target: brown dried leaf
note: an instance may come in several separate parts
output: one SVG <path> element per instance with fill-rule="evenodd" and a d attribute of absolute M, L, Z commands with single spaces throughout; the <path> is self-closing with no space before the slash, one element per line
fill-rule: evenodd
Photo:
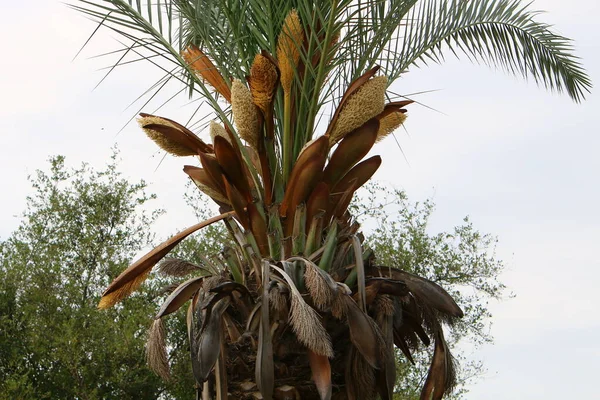
<path fill-rule="evenodd" d="M 204 277 L 196 277 L 186 281 L 178 286 L 169 296 L 162 305 L 155 318 L 158 319 L 170 314 L 176 311 L 192 297 L 203 284 Z"/>
<path fill-rule="evenodd" d="M 414 296 L 419 300 L 442 313 L 450 316 L 459 318 L 464 316 L 463 312 L 450 295 L 440 286 L 436 283 L 429 280 L 396 268 L 386 267 L 372 267 L 373 275 L 389 276 L 391 278 L 398 281 L 403 281 Z"/>
<path fill-rule="evenodd" d="M 312 374 L 312 378 L 316 386 L 321 400 L 330 400 L 332 395 L 332 389 L 331 366 L 327 356 L 320 355 L 308 349 L 308 356 Z"/>
<path fill-rule="evenodd" d="M 270 268 L 268 261 L 263 261 L 262 266 L 263 284 L 260 304 L 262 304 L 261 309 L 261 319 L 259 328 L 258 349 L 256 361 L 256 374 L 255 378 L 259 389 L 264 399 L 268 400 L 272 399 L 275 381 L 274 374 L 273 348 L 270 330 L 269 307 L 269 295 L 268 288 L 269 284 Z"/>
<path fill-rule="evenodd" d="M 149 368 L 166 381 L 170 380 L 170 370 L 166 345 L 165 329 L 162 319 L 155 319 L 152 324 L 148 336 L 148 340 L 146 346 L 146 357 Z"/>
<path fill-rule="evenodd" d="M 432 361 L 425 384 L 421 393 L 420 400 L 441 400 L 444 394 L 448 394 L 456 384 L 456 379 L 454 361 L 449 351 L 442 333 L 441 332 L 436 336 L 434 353 Z"/>
<path fill-rule="evenodd" d="M 198 362 L 193 370 L 196 380 L 201 383 L 206 381 L 214 367 L 221 351 L 222 331 L 222 314 L 229 305 L 229 298 L 224 298 L 215 305 L 213 312 L 206 317 L 207 321 L 203 324 L 205 327 L 202 331 L 195 325 L 192 333 L 193 339 L 191 346 L 191 351 L 192 357 L 195 357 Z M 197 314 L 200 314 L 201 309 L 197 306 Z"/>
<path fill-rule="evenodd" d="M 235 186 L 248 203 L 253 201 L 250 190 L 248 177 L 245 172 L 245 170 L 239 157 L 233 146 L 228 141 L 221 137 L 216 137 L 215 140 L 214 146 L 216 158 L 220 167 L 228 181 Z"/>
<path fill-rule="evenodd" d="M 317 354 L 323 355 L 332 358 L 333 356 L 333 350 L 329 335 L 320 320 L 319 314 L 305 302 L 293 281 L 283 269 L 272 265 L 271 268 L 279 272 L 286 281 L 291 291 L 291 305 L 289 321 L 299 341 Z"/>
<path fill-rule="evenodd" d="M 361 126 L 345 136 L 333 153 L 324 171 L 323 181 L 330 185 L 330 187 L 335 186 L 342 177 L 369 152 L 376 140 L 379 127 L 379 122 L 375 119 L 371 119 Z"/>
<path fill-rule="evenodd" d="M 153 266 L 184 239 L 188 236 L 196 231 L 233 215 L 233 212 L 227 212 L 199 223 L 183 231 L 164 242 L 135 262 L 119 275 L 109 286 L 105 291 L 98 306 L 101 309 L 108 308 L 125 298 L 132 292 L 137 289 L 146 278 Z"/>
<path fill-rule="evenodd" d="M 161 274 L 169 276 L 178 277 L 184 277 L 194 272 L 197 273 L 202 272 L 207 273 L 211 272 L 202 267 L 187 261 L 175 258 L 164 258 L 158 265 L 158 270 Z"/>
<path fill-rule="evenodd" d="M 289 181 L 287 185 L 284 197 L 280 207 L 280 216 L 286 216 L 289 211 L 293 211 L 292 204 L 294 193 L 298 184 L 298 180 L 301 173 L 313 160 L 321 160 L 326 157 L 328 146 L 327 138 L 321 136 L 305 147 L 300 154 L 291 172 Z"/>
<path fill-rule="evenodd" d="M 345 301 L 347 321 L 349 328 L 351 341 L 371 366 L 376 369 L 381 367 L 382 341 L 381 335 L 374 321 L 366 314 L 362 311 L 350 296 L 342 296 L 343 301 Z"/>

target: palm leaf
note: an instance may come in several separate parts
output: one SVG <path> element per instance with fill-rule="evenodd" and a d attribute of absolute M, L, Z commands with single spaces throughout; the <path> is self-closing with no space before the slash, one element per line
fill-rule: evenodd
<path fill-rule="evenodd" d="M 103 294 L 98 306 L 101 309 L 110 307 L 125 298 L 131 293 L 137 289 L 146 278 L 152 267 L 184 239 L 191 234 L 198 230 L 231 216 L 234 212 L 227 212 L 199 223 L 183 231 L 164 242 L 138 260 L 121 273 L 108 287 Z"/>
<path fill-rule="evenodd" d="M 576 102 L 582 101 L 591 88 L 591 82 L 578 59 L 572 54 L 573 48 L 571 40 L 552 32 L 550 25 L 535 21 L 539 12 L 529 10 L 527 5 L 522 5 L 519 0 L 427 0 L 419 2 L 407 15 L 405 27 L 401 30 L 402 42 L 400 50 L 391 54 L 390 61 L 384 64 L 384 70 L 390 75 L 392 80 L 404 73 L 412 65 L 427 64 L 428 61 L 443 62 L 445 52 L 449 50 L 457 56 L 461 52 L 468 57 L 492 65 L 502 67 L 509 72 L 532 78 L 551 90 L 564 91 Z"/>

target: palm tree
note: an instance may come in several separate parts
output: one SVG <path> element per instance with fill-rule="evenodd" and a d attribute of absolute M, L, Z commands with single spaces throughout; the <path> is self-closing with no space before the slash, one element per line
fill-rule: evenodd
<path fill-rule="evenodd" d="M 103 293 L 99 308 L 111 307 L 132 293 L 146 279 L 156 263 L 163 274 L 191 278 L 171 289 L 150 330 L 147 349 L 150 366 L 165 379 L 170 375 L 163 319 L 186 305 L 192 368 L 203 398 L 301 399 L 392 399 L 395 381 L 394 344 L 410 359 L 420 343 L 435 346 L 430 369 L 422 391 L 421 399 L 439 399 L 455 385 L 455 366 L 444 337 L 443 323 L 450 325 L 464 313 L 443 288 L 434 283 L 391 266 L 378 265 L 376 255 L 364 245 L 359 226 L 347 210 L 355 191 L 371 178 L 382 162 L 379 155 L 364 159 L 376 141 L 382 140 L 406 120 L 406 108 L 412 101 L 386 92 L 389 85 L 413 65 L 441 62 L 446 51 L 473 58 L 534 79 L 549 88 L 566 92 L 574 101 L 581 101 L 592 85 L 571 49 L 570 40 L 555 34 L 516 0 L 184 0 L 160 2 L 81 0 L 72 6 L 130 40 L 116 66 L 126 62 L 127 54 L 138 54 L 136 61 L 152 62 L 166 73 L 155 86 L 159 91 L 169 80 L 179 80 L 210 103 L 216 115 L 209 127 L 212 143 L 206 143 L 187 127 L 164 117 L 141 113 L 139 123 L 148 136 L 170 155 L 198 157 L 201 167 L 188 165 L 183 168 L 195 184 L 219 206 L 222 214 L 190 227 L 152 250 L 120 274 Z M 164 257 L 189 234 L 222 220 L 231 235 L 231 244 L 199 265 Z"/>

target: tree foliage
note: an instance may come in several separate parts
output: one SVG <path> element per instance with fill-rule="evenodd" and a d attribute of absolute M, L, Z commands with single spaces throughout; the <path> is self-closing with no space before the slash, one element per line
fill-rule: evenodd
<path fill-rule="evenodd" d="M 96 306 L 102 290 L 113 276 L 126 265 L 140 249 L 150 244 L 153 236 L 149 227 L 159 213 L 143 210 L 154 196 L 147 193 L 145 182 L 130 183 L 117 172 L 116 152 L 105 170 L 97 171 L 85 164 L 77 169 L 66 168 L 64 157 L 51 157 L 49 172 L 39 171 L 29 178 L 34 191 L 27 199 L 27 206 L 18 229 L 0 245 L 0 395 L 4 399 L 56 398 L 103 399 L 156 399 L 164 387 L 146 367 L 143 349 L 144 332 L 154 310 L 149 298 L 152 286 L 129 299 L 130 304 L 104 313 L 97 312 Z"/>

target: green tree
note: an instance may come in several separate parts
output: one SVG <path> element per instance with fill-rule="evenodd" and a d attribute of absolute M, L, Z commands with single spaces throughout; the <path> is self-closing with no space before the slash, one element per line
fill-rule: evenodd
<path fill-rule="evenodd" d="M 99 312 L 96 306 L 102 289 L 117 272 L 123 268 L 139 250 L 149 245 L 154 237 L 149 228 L 159 213 L 143 210 L 154 196 L 147 193 L 147 185 L 143 181 L 131 184 L 117 172 L 116 152 L 106 169 L 97 172 L 85 164 L 77 169 L 66 168 L 64 157 L 52 157 L 49 172 L 39 171 L 29 179 L 34 191 L 27 199 L 27 208 L 18 229 L 0 244 L 0 398 L 7 399 L 77 398 L 82 399 L 156 399 L 165 388 L 147 368 L 143 349 L 145 332 L 154 310 L 149 298 L 153 286 L 128 299 L 129 304 L 107 312 Z"/>

